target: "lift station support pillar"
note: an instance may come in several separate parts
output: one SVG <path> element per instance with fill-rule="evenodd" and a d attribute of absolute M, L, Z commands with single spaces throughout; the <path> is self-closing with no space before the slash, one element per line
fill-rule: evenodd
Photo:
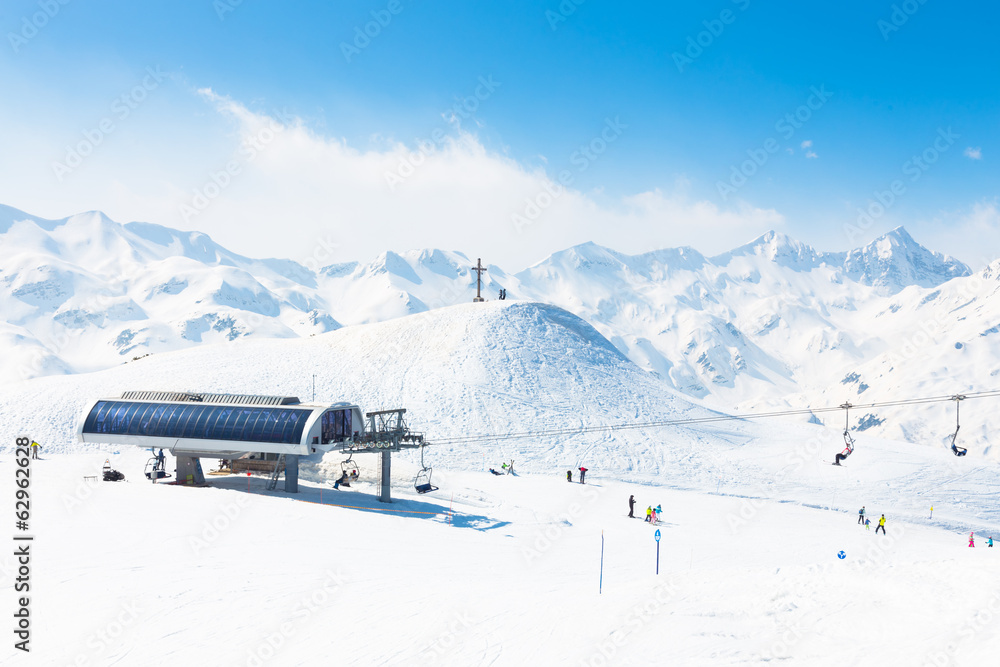
<path fill-rule="evenodd" d="M 391 450 L 384 450 L 380 452 L 380 493 L 378 499 L 380 502 L 391 503 L 390 489 L 391 473 Z"/>
<path fill-rule="evenodd" d="M 197 486 L 201 486 L 205 484 L 205 480 L 199 458 L 190 456 L 176 456 L 176 460 L 175 478 L 178 484 Z"/>
<path fill-rule="evenodd" d="M 299 455 L 295 455 L 285 454 L 285 478 L 284 491 L 290 493 L 298 493 Z"/>

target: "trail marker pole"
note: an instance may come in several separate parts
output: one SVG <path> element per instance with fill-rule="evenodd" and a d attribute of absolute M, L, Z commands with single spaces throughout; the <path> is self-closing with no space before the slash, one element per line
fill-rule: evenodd
<path fill-rule="evenodd" d="M 601 538 L 601 552 L 600 571 L 599 590 L 599 594 L 602 594 L 603 582 L 603 567 L 604 545 L 604 537 L 602 529 Z"/>
<path fill-rule="evenodd" d="M 658 576 L 659 566 L 659 545 L 661 537 L 661 533 L 658 528 L 654 534 L 654 538 L 656 543 L 656 573 Z"/>
<path fill-rule="evenodd" d="M 248 484 L 248 494 L 250 491 L 250 482 L 251 472 L 249 471 L 247 472 Z"/>

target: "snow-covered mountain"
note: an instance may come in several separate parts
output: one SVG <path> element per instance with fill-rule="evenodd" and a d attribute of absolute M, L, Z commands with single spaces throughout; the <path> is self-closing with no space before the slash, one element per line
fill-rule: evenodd
<path fill-rule="evenodd" d="M 204 234 L 180 232 L 150 223 L 117 224 L 99 212 L 90 212 L 55 221 L 36 218 L 0 205 L 0 343 L 4 350 L 0 376 L 8 379 L 103 368 L 137 356 L 219 340 L 231 340 L 251 333 L 273 337 L 295 337 L 339 328 L 316 291 L 316 276 L 299 264 L 287 260 L 246 258 L 222 248 Z"/>
<path fill-rule="evenodd" d="M 705 257 L 690 247 L 667 249 L 631 256 L 589 243 L 558 252 L 516 275 L 488 263 L 483 295 L 493 299 L 502 287 L 509 298 L 551 303 L 582 317 L 631 360 L 682 393 L 723 410 L 839 405 L 994 388 L 1000 364 L 996 293 L 1000 263 L 974 275 L 963 263 L 923 248 L 901 227 L 863 247 L 847 253 L 824 253 L 774 231 L 716 257 Z M 146 223 L 117 224 L 96 211 L 53 222 L 0 206 L 0 350 L 0 380 L 100 369 L 152 353 L 248 337 L 302 337 L 351 325 L 373 323 L 470 301 L 475 292 L 474 257 L 443 250 L 388 251 L 368 263 L 349 262 L 312 269 L 290 260 L 246 258 L 221 247 L 203 234 L 181 232 Z M 953 427 L 946 404 L 916 413 L 859 412 L 857 425 L 888 437 L 922 439 L 935 443 Z M 967 442 L 984 444 L 994 423 L 970 403 L 962 436 Z"/>

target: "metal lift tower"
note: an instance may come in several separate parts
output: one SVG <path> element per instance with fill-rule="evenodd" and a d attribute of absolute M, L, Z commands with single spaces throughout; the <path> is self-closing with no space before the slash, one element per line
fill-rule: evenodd
<path fill-rule="evenodd" d="M 405 422 L 403 416 L 407 410 L 400 408 L 366 413 L 366 427 L 363 435 L 356 439 L 345 441 L 342 451 L 349 454 L 367 452 L 380 452 L 380 493 L 377 499 L 381 502 L 390 503 L 391 452 L 406 449 L 414 449 L 426 446 L 423 434 L 411 432 Z"/>

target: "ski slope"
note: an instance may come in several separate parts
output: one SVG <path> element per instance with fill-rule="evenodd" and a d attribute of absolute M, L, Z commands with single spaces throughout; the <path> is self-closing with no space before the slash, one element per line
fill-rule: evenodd
<path fill-rule="evenodd" d="M 36 476 L 33 665 L 369 665 L 680 664 L 687 665 L 992 664 L 1000 636 L 1000 551 L 966 547 L 963 534 L 920 520 L 899 519 L 891 507 L 868 505 L 868 511 L 890 516 L 886 538 L 861 529 L 851 512 L 656 485 L 623 484 L 601 470 L 591 470 L 588 485 L 568 484 L 555 473 L 496 477 L 482 472 L 449 473 L 439 492 L 427 497 L 396 487 L 397 502 L 387 509 L 375 501 L 373 484 L 362 483 L 343 492 L 306 483 L 295 497 L 264 491 L 264 479 L 214 478 L 207 489 L 151 485 L 138 479 L 145 454 L 126 451 L 112 458 L 130 481 L 87 485 L 81 478 L 101 468 L 103 453 L 55 455 L 32 465 Z M 626 516 L 628 494 L 636 494 L 639 512 L 649 503 L 664 505 L 658 576 L 652 526 Z M 0 559 L 7 588 L 14 563 L 6 552 Z M 0 652 L 5 664 L 15 656 L 8 642 Z M 9 458 L 0 463 L 4 480 L 11 478 Z"/>
<path fill-rule="evenodd" d="M 841 468 L 829 464 L 843 445 L 839 431 L 809 424 L 737 420 L 702 425 L 500 440 L 502 434 L 558 427 L 642 422 L 718 415 L 689 402 L 662 380 L 641 370 L 584 321 L 552 305 L 506 302 L 458 306 L 300 339 L 238 341 L 149 356 L 102 372 L 28 380 L 0 388 L 0 405 L 9 434 L 0 450 L 0 485 L 13 497 L 13 435 L 26 432 L 43 442 L 42 460 L 32 464 L 33 665 L 373 665 L 674 664 L 695 665 L 990 664 L 1000 643 L 1000 550 L 966 547 L 968 533 L 1000 536 L 997 464 L 981 456 L 955 457 L 943 446 L 857 437 L 857 450 Z M 473 433 L 483 437 L 470 444 L 427 448 L 439 492 L 419 497 L 411 487 L 417 464 L 413 453 L 393 457 L 393 505 L 375 502 L 375 456 L 360 456 L 362 482 L 335 492 L 327 482 L 343 457 L 334 453 L 302 472 L 300 494 L 264 491 L 264 478 L 210 477 L 207 489 L 153 485 L 141 478 L 148 451 L 77 444 L 72 436 L 85 401 L 131 389 L 177 389 L 311 395 L 311 374 L 317 373 L 317 400 L 355 400 L 365 409 L 400 406 L 431 441 Z M 659 575 L 652 526 L 626 516 L 628 495 L 636 495 L 638 517 L 648 504 L 664 506 Z M 889 519 L 885 538 L 856 525 L 859 506 Z M 0 584 L 11 599 L 15 563 L 10 549 L 0 551 Z M 88 483 L 106 461 L 127 475 L 124 483 Z M 485 470 L 512 458 L 518 475 L 494 477 Z M 566 483 L 565 470 L 588 467 L 588 485 Z M 16 655 L 9 642 L 0 651 L 4 665 Z"/>

